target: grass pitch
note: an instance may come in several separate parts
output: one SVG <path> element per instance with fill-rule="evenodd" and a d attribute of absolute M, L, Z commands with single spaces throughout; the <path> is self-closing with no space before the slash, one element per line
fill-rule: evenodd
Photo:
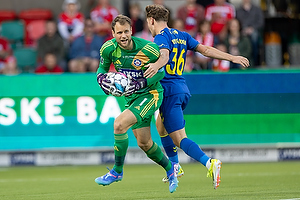
<path fill-rule="evenodd" d="M 259 163 L 223 163 L 221 171 L 221 180 L 220 187 L 216 190 L 213 189 L 212 180 L 206 177 L 206 169 L 199 164 L 181 164 L 186 174 L 179 181 L 179 186 L 173 194 L 169 193 L 168 188 L 168 184 L 164 184 L 161 180 L 165 173 L 160 167 L 154 164 L 148 165 L 125 165 L 124 172 L 124 179 L 120 182 L 111 184 L 110 186 L 98 186 L 94 181 L 95 178 L 104 174 L 107 172 L 106 166 L 66 166 L 44 167 L 22 167 L 0 168 L 0 200 L 7 200 L 77 200 L 82 199 L 91 200 L 98 199 L 108 200 L 115 199 L 119 200 L 126 199 L 130 200 L 153 199 L 181 199 L 185 200 L 192 199 L 270 199 L 300 199 L 300 162 Z"/>

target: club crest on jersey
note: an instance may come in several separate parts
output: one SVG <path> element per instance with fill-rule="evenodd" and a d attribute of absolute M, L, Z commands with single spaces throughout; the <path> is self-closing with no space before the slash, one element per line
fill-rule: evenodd
<path fill-rule="evenodd" d="M 142 61 L 138 59 L 134 59 L 133 62 L 134 65 L 138 67 L 140 67 L 142 65 Z"/>

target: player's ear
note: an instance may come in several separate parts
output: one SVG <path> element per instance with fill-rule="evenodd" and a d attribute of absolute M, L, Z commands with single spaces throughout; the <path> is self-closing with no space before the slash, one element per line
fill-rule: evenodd
<path fill-rule="evenodd" d="M 115 37 L 115 34 L 113 29 L 112 32 L 113 37 Z"/>

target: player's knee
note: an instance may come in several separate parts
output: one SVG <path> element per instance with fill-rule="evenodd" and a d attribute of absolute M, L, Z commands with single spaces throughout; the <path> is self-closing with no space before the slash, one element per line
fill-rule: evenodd
<path fill-rule="evenodd" d="M 150 146 L 150 141 L 138 141 L 138 146 L 145 152 L 149 150 L 151 148 L 152 144 Z"/>
<path fill-rule="evenodd" d="M 114 123 L 114 133 L 117 134 L 125 133 L 126 131 L 124 127 L 122 122 L 118 120 L 115 120 Z"/>

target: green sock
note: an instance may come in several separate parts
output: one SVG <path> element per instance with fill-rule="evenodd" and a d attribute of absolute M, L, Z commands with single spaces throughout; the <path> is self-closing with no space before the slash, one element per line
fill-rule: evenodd
<path fill-rule="evenodd" d="M 124 162 L 128 147 L 128 137 L 127 133 L 123 133 L 125 134 L 114 134 L 114 138 L 115 140 L 114 145 L 115 163 L 113 168 L 117 173 L 121 173 L 123 169 Z"/>
<path fill-rule="evenodd" d="M 146 152 L 145 152 L 149 158 L 155 162 L 160 165 L 167 171 L 169 171 L 171 169 L 172 165 L 168 158 L 165 156 L 159 147 L 154 141 L 153 144 L 151 148 Z"/>

